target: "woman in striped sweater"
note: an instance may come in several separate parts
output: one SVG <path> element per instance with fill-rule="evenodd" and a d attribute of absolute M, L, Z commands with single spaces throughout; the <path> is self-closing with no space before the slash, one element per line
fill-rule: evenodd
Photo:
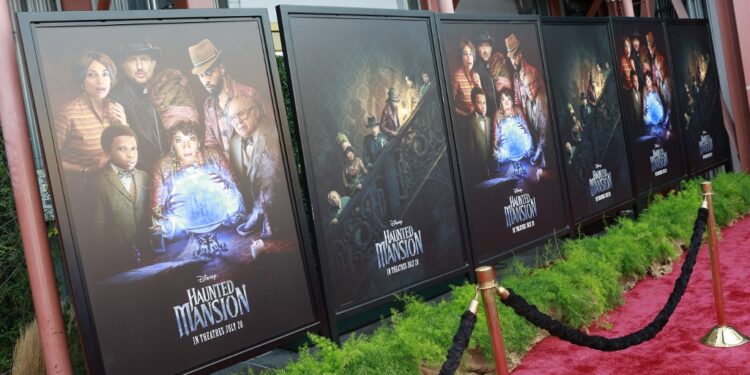
<path fill-rule="evenodd" d="M 116 66 L 108 56 L 100 52 L 84 51 L 76 62 L 76 77 L 81 86 L 81 94 L 76 98 L 62 107 L 55 116 L 55 141 L 63 169 L 69 183 L 84 183 L 87 172 L 100 168 L 107 163 L 107 157 L 101 148 L 100 141 L 101 135 L 104 129 L 113 124 L 128 126 L 123 106 L 107 97 L 116 82 Z"/>

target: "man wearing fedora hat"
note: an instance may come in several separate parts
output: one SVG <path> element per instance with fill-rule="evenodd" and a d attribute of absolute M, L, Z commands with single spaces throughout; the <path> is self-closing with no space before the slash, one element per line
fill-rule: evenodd
<path fill-rule="evenodd" d="M 367 119 L 366 127 L 372 132 L 364 137 L 364 151 L 365 163 L 367 167 L 371 169 L 387 145 L 388 139 L 386 135 L 381 132 L 380 125 L 375 116 L 369 116 Z"/>
<path fill-rule="evenodd" d="M 515 93 L 515 103 L 525 110 L 528 106 L 529 97 L 527 89 L 524 83 L 524 76 L 529 73 L 535 74 L 538 79 L 539 86 L 539 90 L 543 92 L 545 86 L 541 75 L 539 75 L 536 68 L 527 62 L 520 46 L 520 43 L 515 34 L 510 34 L 505 40 L 509 60 L 510 60 L 514 70 L 513 77 L 513 85 Z"/>
<path fill-rule="evenodd" d="M 117 55 L 120 67 L 125 77 L 112 91 L 112 98 L 122 104 L 130 126 L 135 133 L 138 141 L 139 155 L 138 168 L 144 170 L 150 170 L 154 164 L 169 148 L 169 140 L 161 121 L 160 115 L 155 107 L 150 94 L 150 84 L 154 80 L 157 62 L 162 53 L 161 49 L 152 45 L 147 40 L 139 40 L 122 44 Z"/>
<path fill-rule="evenodd" d="M 227 110 L 227 103 L 234 97 L 239 95 L 256 97 L 257 93 L 256 89 L 239 83 L 229 76 L 223 63 L 221 57 L 222 50 L 217 48 L 210 40 L 204 39 L 194 45 L 190 46 L 188 50 L 193 68 L 191 73 L 197 76 L 203 86 L 210 95 L 204 102 L 205 136 L 205 145 L 220 146 L 228 154 L 230 140 L 233 133 L 233 127 L 228 123 Z M 258 109 L 263 117 L 265 106 L 261 105 Z"/>
<path fill-rule="evenodd" d="M 396 136 L 401 125 L 398 115 L 398 109 L 397 105 L 400 100 L 400 97 L 394 88 L 389 88 L 387 94 L 388 95 L 385 106 L 381 113 L 380 128 L 390 139 Z"/>

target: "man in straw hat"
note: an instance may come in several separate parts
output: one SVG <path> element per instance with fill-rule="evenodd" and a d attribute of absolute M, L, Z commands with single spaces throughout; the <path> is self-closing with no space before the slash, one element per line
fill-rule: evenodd
<path fill-rule="evenodd" d="M 387 94 L 388 95 L 385 106 L 381 113 L 380 128 L 390 139 L 396 136 L 401 125 L 398 115 L 398 102 L 400 101 L 400 97 L 394 88 L 389 88 Z"/>
<path fill-rule="evenodd" d="M 514 69 L 513 78 L 513 83 L 515 94 L 515 103 L 522 108 L 527 109 L 528 91 L 524 84 L 524 78 L 525 74 L 534 73 L 538 78 L 542 78 L 538 73 L 536 68 L 529 64 L 525 58 L 518 39 L 514 34 L 510 34 L 505 40 L 508 58 L 511 62 Z M 544 85 L 542 80 L 539 81 L 540 87 L 539 86 L 540 91 L 544 91 Z"/>
<path fill-rule="evenodd" d="M 648 32 L 646 36 L 648 56 L 652 70 L 653 79 L 667 107 L 671 100 L 671 93 L 669 89 L 668 78 L 667 79 L 668 74 L 665 56 L 656 48 L 655 38 L 653 32 Z"/>
<path fill-rule="evenodd" d="M 209 39 L 204 39 L 196 44 L 189 47 L 188 51 L 193 67 L 191 73 L 197 76 L 203 86 L 210 95 L 204 102 L 205 136 L 205 142 L 207 146 L 219 146 L 227 155 L 229 151 L 229 143 L 233 133 L 233 127 L 228 123 L 227 110 L 227 103 L 236 95 L 257 96 L 257 89 L 238 83 L 227 74 L 226 69 L 221 58 L 221 51 Z M 261 116 L 264 116 L 264 106 L 262 105 L 258 108 Z"/>

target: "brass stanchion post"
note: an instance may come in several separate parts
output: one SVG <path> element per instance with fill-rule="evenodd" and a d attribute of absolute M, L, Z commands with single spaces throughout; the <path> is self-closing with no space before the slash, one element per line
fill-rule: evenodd
<path fill-rule="evenodd" d="M 712 281 L 717 317 L 717 324 L 700 340 L 703 344 L 714 347 L 733 347 L 742 345 L 748 342 L 748 338 L 731 326 L 727 325 L 725 313 L 722 282 L 721 281 L 718 248 L 715 232 L 715 221 L 712 197 L 713 194 L 711 182 L 702 182 L 704 200 L 702 206 L 708 208 L 708 238 L 709 252 L 711 261 Z"/>
<path fill-rule="evenodd" d="M 494 268 L 487 266 L 482 266 L 475 269 L 479 284 L 478 288 L 482 295 L 489 332 L 493 349 L 493 355 L 495 363 L 495 370 L 498 375 L 509 375 L 506 359 L 505 350 L 502 334 L 502 330 L 495 298 L 497 291 L 497 285 L 495 281 L 496 274 Z"/>

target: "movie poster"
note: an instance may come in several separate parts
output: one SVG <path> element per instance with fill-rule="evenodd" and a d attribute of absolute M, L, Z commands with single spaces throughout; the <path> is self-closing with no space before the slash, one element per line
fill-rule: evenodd
<path fill-rule="evenodd" d="M 676 22 L 668 25 L 670 46 L 673 59 L 675 90 L 678 100 L 677 111 L 683 131 L 683 143 L 690 174 L 695 173 L 726 161 L 730 153 L 729 145 L 723 121 L 719 83 L 709 28 L 705 22 Z"/>
<path fill-rule="evenodd" d="M 629 144 L 636 190 L 638 194 L 650 192 L 685 176 L 686 171 L 680 137 L 681 132 L 676 122 L 677 108 L 674 96 L 674 82 L 670 66 L 665 33 L 662 23 L 658 22 L 625 20 L 612 20 L 612 34 L 624 123 Z"/>
<path fill-rule="evenodd" d="M 576 221 L 583 220 L 614 207 L 633 196 L 625 139 L 622 123 L 615 68 L 610 43 L 607 23 L 550 23 L 542 23 L 542 33 L 547 61 L 555 61 L 549 67 L 550 75 L 555 81 L 551 88 L 560 137 L 560 145 L 562 150 L 573 214 Z"/>
<path fill-rule="evenodd" d="M 441 41 L 446 70 L 457 154 L 469 222 L 469 230 L 475 259 L 484 262 L 535 240 L 543 238 L 563 229 L 566 223 L 567 201 L 562 185 L 555 142 L 555 133 L 547 95 L 547 86 L 536 21 L 514 22 L 501 22 L 454 21 L 443 18 L 440 25 Z"/>
<path fill-rule="evenodd" d="M 359 307 L 373 300 L 461 269 L 466 264 L 449 156 L 445 117 L 431 36 L 431 18 L 422 14 L 420 18 L 377 16 L 334 15 L 313 13 L 294 13 L 282 14 L 285 47 L 288 55 L 308 185 L 323 274 L 327 277 L 330 302 L 337 314 Z"/>
<path fill-rule="evenodd" d="M 141 22 L 134 24 L 107 22 L 91 26 L 59 24 L 34 29 L 36 59 L 44 92 L 47 119 L 40 115 L 38 120 L 44 136 L 47 166 L 59 169 L 64 196 L 56 196 L 58 214 L 67 214 L 75 244 L 78 265 L 81 269 L 103 371 L 109 374 L 179 373 L 204 365 L 316 322 L 290 189 L 271 74 L 260 17 L 234 18 L 229 22 L 202 19 L 200 23 L 175 20 Z"/>

